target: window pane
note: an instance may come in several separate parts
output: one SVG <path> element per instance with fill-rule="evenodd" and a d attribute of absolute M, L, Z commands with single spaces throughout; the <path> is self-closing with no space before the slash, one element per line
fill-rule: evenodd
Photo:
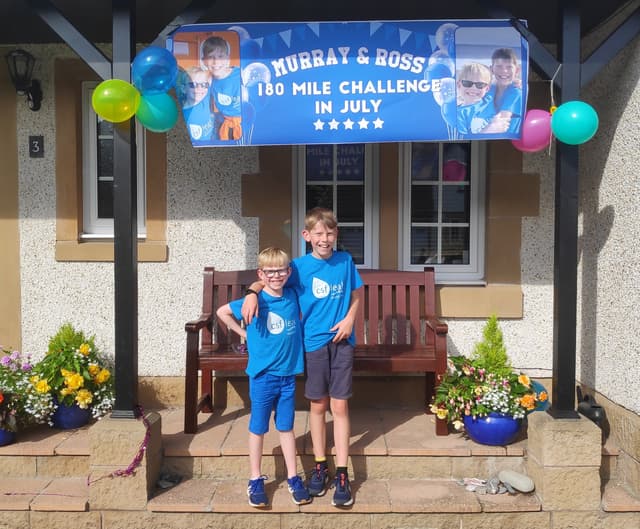
<path fill-rule="evenodd" d="M 307 211 L 315 207 L 321 207 L 333 210 L 333 187 L 328 185 L 308 185 L 306 191 L 306 209 Z"/>
<path fill-rule="evenodd" d="M 411 176 L 412 180 L 421 180 L 438 181 L 439 150 L 439 144 L 435 143 L 412 143 L 412 153 Z"/>
<path fill-rule="evenodd" d="M 448 143 L 443 145 L 443 181 L 469 181 L 469 172 L 468 172 L 470 157 L 470 144 Z"/>
<path fill-rule="evenodd" d="M 469 223 L 470 208 L 469 186 L 462 185 L 443 186 L 442 222 L 448 222 Z"/>
<path fill-rule="evenodd" d="M 357 227 L 344 227 L 339 229 L 337 247 L 339 250 L 343 250 L 349 252 L 354 260 L 355 264 L 364 264 L 364 229 Z"/>
<path fill-rule="evenodd" d="M 364 186 L 360 185 L 346 185 L 337 187 L 337 216 L 340 223 L 345 222 L 363 222 L 364 218 Z"/>
<path fill-rule="evenodd" d="M 414 185 L 411 189 L 411 223 L 422 222 L 437 222 L 438 208 L 438 187 L 430 185 Z"/>
<path fill-rule="evenodd" d="M 112 179 L 107 181 L 98 181 L 98 218 L 113 218 L 113 183 Z"/>
<path fill-rule="evenodd" d="M 433 227 L 415 227 L 411 229 L 411 264 L 438 264 L 437 251 L 437 228 Z"/>
<path fill-rule="evenodd" d="M 469 264 L 469 228 L 442 227 L 442 246 L 443 262 L 446 264 Z"/>
<path fill-rule="evenodd" d="M 321 145 L 319 146 L 310 146 L 306 147 L 306 177 L 307 181 L 314 180 L 333 180 L 333 146 L 329 145 Z"/>
<path fill-rule="evenodd" d="M 102 119 L 97 117 L 97 123 L 98 135 L 103 136 L 113 136 L 113 123 Z"/>
<path fill-rule="evenodd" d="M 355 144 L 353 145 L 337 145 L 337 179 L 342 181 L 347 180 L 364 180 L 365 148 L 363 144 Z"/>
<path fill-rule="evenodd" d="M 113 139 L 98 139 L 98 161 L 97 174 L 101 176 L 114 176 L 113 144 Z"/>

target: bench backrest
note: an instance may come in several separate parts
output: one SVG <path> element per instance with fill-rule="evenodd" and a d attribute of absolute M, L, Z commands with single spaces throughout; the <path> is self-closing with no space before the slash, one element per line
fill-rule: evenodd
<path fill-rule="evenodd" d="M 427 316 L 435 316 L 435 289 L 433 268 L 427 268 L 423 271 L 358 270 L 365 284 L 363 299 L 356 318 L 355 330 L 357 344 L 378 344 L 382 345 L 405 344 L 433 346 L 433 343 L 424 343 L 425 340 L 432 341 L 431 334 L 424 332 L 424 321 Z M 215 315 L 217 308 L 234 299 L 242 298 L 246 288 L 258 279 L 256 270 L 228 271 L 218 271 L 211 267 L 206 267 L 204 271 L 203 298 L 202 314 L 212 315 L 212 326 L 204 329 L 201 336 L 203 349 L 214 343 L 225 345 L 241 342 L 239 336 L 229 331 L 225 325 L 221 325 Z"/>

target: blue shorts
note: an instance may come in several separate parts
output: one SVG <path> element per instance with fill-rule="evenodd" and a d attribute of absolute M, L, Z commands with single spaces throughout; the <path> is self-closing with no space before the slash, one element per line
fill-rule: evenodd
<path fill-rule="evenodd" d="M 315 351 L 305 353 L 306 367 L 305 397 L 310 400 L 319 400 L 327 396 L 338 399 L 349 399 L 352 395 L 352 377 L 354 348 L 348 341 L 344 340 L 338 343 L 330 342 L 323 347 Z"/>
<path fill-rule="evenodd" d="M 263 373 L 257 376 L 249 378 L 249 391 L 251 403 L 251 415 L 249 425 L 249 431 L 257 435 L 263 435 L 269 431 L 269 424 L 272 411 L 275 411 L 274 419 L 276 430 L 283 432 L 293 430 L 295 410 L 295 399 L 296 379 L 295 375 L 285 376 L 279 376 L 268 373 Z"/>

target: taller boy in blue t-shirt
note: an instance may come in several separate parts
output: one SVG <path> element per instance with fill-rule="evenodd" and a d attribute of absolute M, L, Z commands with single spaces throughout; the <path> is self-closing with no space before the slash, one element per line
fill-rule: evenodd
<path fill-rule="evenodd" d="M 264 481 L 267 477 L 262 475 L 261 464 L 264 434 L 268 432 L 271 413 L 275 412 L 274 418 L 276 428 L 280 433 L 280 441 L 288 477 L 287 482 L 294 504 L 308 504 L 312 498 L 296 470 L 296 451 L 294 431 L 296 375 L 303 373 L 304 365 L 301 322 L 297 296 L 293 289 L 284 288 L 291 273 L 288 254 L 279 248 L 267 248 L 258 255 L 258 275 L 265 287 L 258 295 L 259 313 L 245 329 L 240 326 L 242 299 L 232 301 L 217 310 L 217 316 L 233 331 L 247 340 L 248 350 L 248 363 L 246 371 L 249 377 L 249 388 L 251 404 L 251 413 L 249 427 L 249 448 L 250 476 L 247 492 L 252 507 L 267 507 L 269 502 L 264 490 Z"/>
<path fill-rule="evenodd" d="M 336 463 L 335 488 L 332 504 L 339 507 L 352 505 L 353 501 L 347 470 L 349 450 L 350 428 L 348 400 L 352 394 L 352 374 L 355 339 L 353 330 L 357 309 L 360 302 L 362 281 L 349 253 L 334 250 L 338 234 L 337 221 L 332 211 L 322 208 L 314 208 L 305 216 L 305 227 L 302 233 L 304 240 L 311 245 L 311 253 L 293 260 L 291 277 L 288 284 L 298 292 L 302 317 L 306 366 L 305 397 L 310 400 L 310 426 L 315 462 L 308 484 L 309 492 L 312 496 L 321 496 L 325 494 L 329 479 L 326 455 L 326 413 L 330 408 L 334 423 L 334 443 L 336 451 Z M 243 306 L 242 313 L 245 321 L 251 321 L 256 312 L 255 296 L 247 295 Z M 249 291 L 260 289 L 260 283 L 254 283 Z"/>

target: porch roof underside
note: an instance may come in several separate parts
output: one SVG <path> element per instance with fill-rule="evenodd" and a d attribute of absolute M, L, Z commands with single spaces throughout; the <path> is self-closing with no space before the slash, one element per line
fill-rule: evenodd
<path fill-rule="evenodd" d="M 321 2 L 302 2 L 298 0 L 273 0 L 266 2 L 259 0 L 137 0 L 135 32 L 138 42 L 153 42 L 160 30 L 173 21 L 175 16 L 193 4 L 203 6 L 203 15 L 198 22 L 305 21 L 342 20 L 474 19 L 495 18 L 493 9 L 498 7 L 517 18 L 527 20 L 529 28 L 543 44 L 559 42 L 559 24 L 556 1 L 539 3 L 528 0 L 505 1 L 493 0 L 451 0 L 444 2 L 426 2 L 422 0 L 397 0 L 393 2 L 364 4 L 355 0 L 325 0 Z M 38 0 L 1 0 L 0 5 L 0 44 L 45 43 L 63 42 L 61 38 L 29 7 Z M 91 42 L 112 42 L 111 0 L 52 0 L 52 4 Z M 606 20 L 621 7 L 632 2 L 628 0 L 608 0 L 608 1 L 580 2 L 582 35 L 587 34 Z"/>

